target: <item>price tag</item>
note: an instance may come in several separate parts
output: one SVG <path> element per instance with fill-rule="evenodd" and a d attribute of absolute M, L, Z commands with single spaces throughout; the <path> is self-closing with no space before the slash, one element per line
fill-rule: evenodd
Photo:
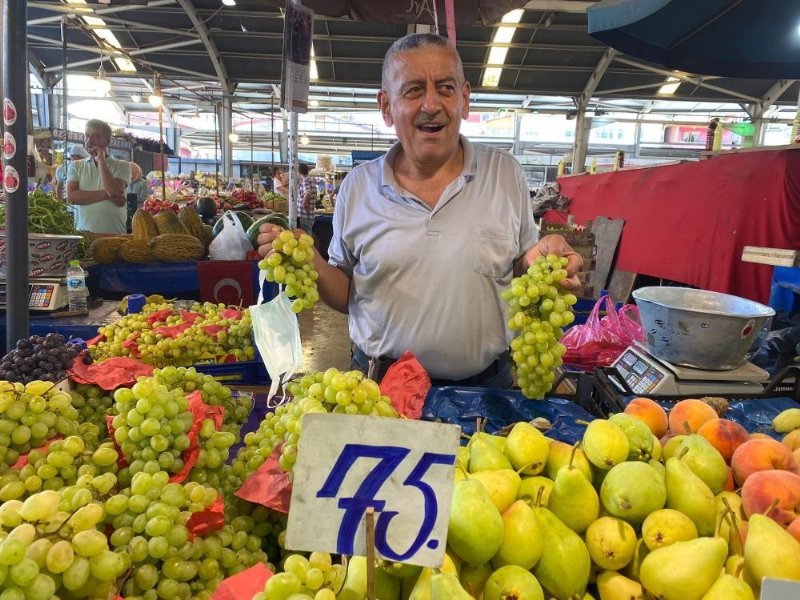
<path fill-rule="evenodd" d="M 797 600 L 800 596 L 800 582 L 787 580 L 778 579 L 764 578 L 761 589 L 760 600 Z"/>
<path fill-rule="evenodd" d="M 293 471 L 293 488 L 286 535 L 286 547 L 291 550 L 328 552 L 350 555 L 366 555 L 365 514 L 369 506 L 376 512 L 375 549 L 377 554 L 389 560 L 424 566 L 440 566 L 443 562 L 454 477 L 454 466 L 461 430 L 455 425 L 386 418 L 337 414 L 306 414 L 303 419 L 303 430 Z"/>

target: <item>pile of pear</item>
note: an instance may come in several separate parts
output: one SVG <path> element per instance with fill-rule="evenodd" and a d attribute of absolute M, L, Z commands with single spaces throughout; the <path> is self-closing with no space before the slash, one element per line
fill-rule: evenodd
<path fill-rule="evenodd" d="M 682 400 L 668 413 L 654 401 L 637 397 L 624 412 L 588 423 L 581 441 L 573 446 L 546 437 L 529 423 L 517 423 L 506 437 L 477 432 L 459 452 L 448 530 L 448 562 L 455 566 L 445 595 L 434 594 L 430 584 L 407 597 L 412 600 L 478 598 L 486 600 L 646 600 L 748 600 L 758 598 L 763 577 L 800 581 L 800 470 L 796 454 L 800 439 L 800 425 L 781 442 L 762 434 L 750 434 L 735 422 L 720 418 L 715 409 L 701 400 Z"/>

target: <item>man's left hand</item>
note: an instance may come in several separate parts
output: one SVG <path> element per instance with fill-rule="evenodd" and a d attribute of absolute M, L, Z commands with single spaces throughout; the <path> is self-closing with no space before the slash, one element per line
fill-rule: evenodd
<path fill-rule="evenodd" d="M 583 258 L 577 253 L 572 248 L 561 235 L 555 234 L 551 234 L 543 237 L 531 248 L 525 253 L 525 266 L 526 268 L 535 261 L 538 256 L 546 256 L 549 254 L 568 258 L 568 263 L 566 269 L 568 277 L 560 282 L 561 286 L 567 289 L 576 290 L 580 288 L 581 284 L 577 276 L 577 273 L 583 265 Z"/>

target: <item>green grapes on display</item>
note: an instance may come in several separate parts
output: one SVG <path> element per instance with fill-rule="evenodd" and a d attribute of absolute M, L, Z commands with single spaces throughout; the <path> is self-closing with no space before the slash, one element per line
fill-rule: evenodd
<path fill-rule="evenodd" d="M 46 381 L 33 381 L 26 384 L 0 381 L 0 462 L 10 466 L 15 464 L 21 455 L 25 454 L 33 448 L 41 447 L 49 440 L 59 435 L 66 436 L 76 434 L 78 413 L 71 403 L 71 398 L 69 393 L 56 388 L 54 383 Z"/>
<path fill-rule="evenodd" d="M 201 317 L 190 320 L 172 304 L 146 304 L 141 312 L 127 315 L 112 325 L 101 327 L 98 332 L 106 338 L 91 349 L 92 357 L 98 361 L 117 356 L 133 356 L 143 362 L 156 366 L 185 366 L 207 361 L 212 361 L 221 356 L 233 356 L 238 361 L 254 360 L 255 354 L 252 338 L 252 325 L 248 309 L 236 310 L 229 316 L 224 316 L 225 304 L 195 303 L 190 309 L 190 313 L 197 313 Z M 157 329 L 174 326 L 186 327 L 173 336 Z M 164 310 L 170 312 L 158 320 L 148 324 L 148 318 L 155 313 Z M 135 345 L 139 355 L 130 348 Z"/>
<path fill-rule="evenodd" d="M 113 407 L 114 402 L 112 394 L 93 384 L 78 384 L 70 392 L 73 407 L 77 409 L 79 413 L 80 422 L 94 423 L 102 430 L 103 434 L 107 436 L 106 416 L 114 414 Z"/>
<path fill-rule="evenodd" d="M 264 590 L 255 595 L 253 600 L 287 600 L 291 598 L 307 598 L 313 600 L 336 600 L 337 594 L 343 587 L 347 572 L 346 565 L 334 563 L 330 554 L 322 552 L 313 552 L 307 557 L 301 554 L 290 554 L 283 559 L 282 570 L 275 573 L 265 584 Z"/>
<path fill-rule="evenodd" d="M 558 283 L 567 277 L 566 267 L 568 259 L 550 254 L 546 257 L 539 256 L 523 276 L 512 278 L 511 287 L 503 291 L 502 297 L 508 306 L 509 315 L 508 328 L 518 332 L 511 344 L 511 356 L 516 366 L 518 383 L 525 397 L 532 399 L 542 399 L 551 388 L 555 380 L 555 370 L 562 365 L 562 357 L 567 350 L 559 341 L 563 334 L 562 328 L 573 322 L 574 316 L 571 308 L 577 301 L 577 297 L 563 289 Z"/>
<path fill-rule="evenodd" d="M 272 245 L 274 252 L 259 262 L 259 269 L 266 271 L 266 280 L 280 284 L 285 285 L 285 293 L 290 298 L 294 298 L 291 309 L 296 313 L 313 308 L 319 300 L 319 295 L 316 282 L 319 276 L 313 265 L 314 241 L 310 235 L 304 233 L 298 237 L 291 231 L 283 230 L 274 241 Z"/>
<path fill-rule="evenodd" d="M 287 387 L 293 398 L 267 415 L 261 423 L 258 430 L 245 435 L 245 444 L 239 451 L 233 464 L 233 473 L 241 484 L 268 459 L 276 447 L 282 446 L 279 462 L 280 468 L 287 472 L 291 471 L 296 460 L 297 446 L 302 431 L 302 415 L 312 413 L 337 413 L 371 415 L 386 417 L 398 417 L 388 397 L 381 394 L 379 385 L 356 370 L 343 372 L 331 367 L 324 372 L 309 374 L 291 382 Z"/>

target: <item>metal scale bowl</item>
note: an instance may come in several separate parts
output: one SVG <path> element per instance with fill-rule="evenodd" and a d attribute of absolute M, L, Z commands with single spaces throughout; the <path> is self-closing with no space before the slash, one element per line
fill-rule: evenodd
<path fill-rule="evenodd" d="M 640 311 L 645 338 L 644 344 L 629 347 L 612 366 L 635 394 L 695 394 L 760 393 L 770 376 L 767 372 L 745 360 L 745 356 L 762 329 L 775 313 L 773 309 L 758 303 L 731 295 L 708 291 L 674 287 L 646 287 L 632 292 Z"/>

